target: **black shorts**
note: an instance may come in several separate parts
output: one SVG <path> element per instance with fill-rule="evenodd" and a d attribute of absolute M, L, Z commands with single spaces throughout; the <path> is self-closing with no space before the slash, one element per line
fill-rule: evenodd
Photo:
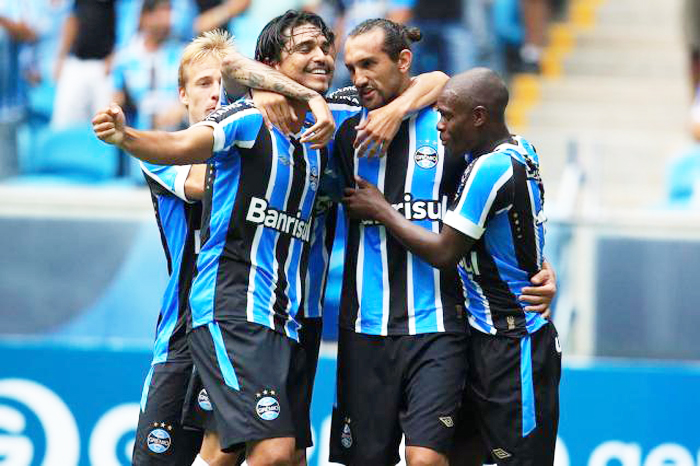
<path fill-rule="evenodd" d="M 296 449 L 310 448 L 313 444 L 311 428 L 310 411 L 314 382 L 317 366 L 322 333 L 322 318 L 297 318 L 302 326 L 299 332 L 300 344 L 293 347 L 292 352 L 292 360 L 288 383 L 288 392 L 298 394 L 291 400 L 296 434 Z"/>
<path fill-rule="evenodd" d="M 406 446 L 417 446 L 429 448 L 446 455 L 452 444 L 456 419 L 462 399 L 467 367 L 467 334 L 437 333 L 408 336 L 376 336 L 359 334 L 342 328 L 339 335 L 337 389 L 337 402 L 333 412 L 331 431 L 330 461 L 350 465 L 369 465 L 378 466 L 393 465 L 399 462 L 399 446 L 402 434 L 406 436 Z"/>
<path fill-rule="evenodd" d="M 217 432 L 213 412 L 213 406 L 196 367 L 194 367 L 190 378 L 183 409 L 182 425 L 186 428 L 204 431 Z"/>
<path fill-rule="evenodd" d="M 510 338 L 489 335 L 472 330 L 469 348 L 469 366 L 468 387 L 464 396 L 475 403 L 483 438 L 493 459 L 499 465 L 538 466 L 549 466 L 553 464 L 559 417 L 559 383 L 561 375 L 561 351 L 556 330 L 551 322 L 532 334 L 522 338 Z"/>
<path fill-rule="evenodd" d="M 153 365 L 146 381 L 133 452 L 133 465 L 191 465 L 199 451 L 203 433 L 182 428 L 181 419 L 188 382 L 192 371 L 192 362 L 177 363 L 167 362 Z"/>
<path fill-rule="evenodd" d="M 194 329 L 189 333 L 189 343 L 194 361 L 212 405 L 217 431 L 223 452 L 235 452 L 245 443 L 264 439 L 295 436 L 291 401 L 297 394 L 288 392 L 287 385 L 293 348 L 297 343 L 285 336 L 261 325 L 243 321 L 214 322 Z"/>

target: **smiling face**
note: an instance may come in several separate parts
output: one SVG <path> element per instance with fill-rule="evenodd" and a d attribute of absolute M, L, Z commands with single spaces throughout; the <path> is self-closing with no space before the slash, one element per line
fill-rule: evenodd
<path fill-rule="evenodd" d="M 345 49 L 345 64 L 350 74 L 353 83 L 359 93 L 362 105 L 370 110 L 384 106 L 399 95 L 407 85 L 410 79 L 408 75 L 412 55 L 409 50 L 403 50 L 395 62 L 383 49 L 385 32 L 378 28 L 365 33 L 349 37 L 346 42 Z"/>
<path fill-rule="evenodd" d="M 323 94 L 327 91 L 330 85 L 335 67 L 335 51 L 333 46 L 323 34 L 319 28 L 310 24 L 303 24 L 295 27 L 289 34 L 290 37 L 281 53 L 280 62 L 273 65 L 273 67 L 295 81 L 313 90 Z"/>
<path fill-rule="evenodd" d="M 185 81 L 184 86 L 179 89 L 179 94 L 181 102 L 187 107 L 190 125 L 203 120 L 209 113 L 215 109 L 219 99 L 221 80 L 220 66 L 222 61 L 218 56 L 210 55 L 200 60 L 192 62 L 184 70 Z"/>

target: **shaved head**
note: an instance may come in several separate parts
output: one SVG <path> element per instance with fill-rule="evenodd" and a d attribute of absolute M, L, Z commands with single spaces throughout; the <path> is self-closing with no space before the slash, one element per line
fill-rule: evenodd
<path fill-rule="evenodd" d="M 509 98 L 508 90 L 503 80 L 493 71 L 487 68 L 475 68 L 451 78 L 444 87 L 443 94 L 449 94 L 454 100 L 455 105 L 459 111 L 469 111 L 478 106 L 484 107 L 493 121 L 503 122 L 505 117 L 505 111 Z"/>
<path fill-rule="evenodd" d="M 509 98 L 507 87 L 501 78 L 492 70 L 485 68 L 475 68 L 450 78 L 437 100 L 436 106 L 441 115 L 437 128 L 440 132 L 443 143 L 450 152 L 458 156 L 467 153 L 475 155 L 488 152 L 496 142 L 511 138 L 505 123 L 505 111 Z"/>

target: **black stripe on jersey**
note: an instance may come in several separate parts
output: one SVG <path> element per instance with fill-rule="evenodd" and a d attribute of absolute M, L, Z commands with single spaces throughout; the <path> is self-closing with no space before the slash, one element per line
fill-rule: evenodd
<path fill-rule="evenodd" d="M 517 305 L 518 299 L 511 291 L 506 282 L 500 279 L 499 271 L 491 253 L 487 249 L 483 235 L 476 243 L 473 250 L 477 251 L 477 261 L 480 271 L 479 275 L 474 275 L 474 279 L 480 286 L 491 310 L 491 314 L 494 327 L 499 330 L 523 329 L 523 336 L 526 332 L 524 315 Z M 514 180 L 512 176 L 506 183 L 494 200 L 492 208 L 487 218 L 486 223 L 500 210 L 512 204 L 514 193 Z M 499 277 L 498 281 L 490 278 L 486 280 L 482 277 Z"/>
<path fill-rule="evenodd" d="M 161 221 L 161 216 L 159 211 L 159 207 L 157 195 L 172 194 L 145 173 L 143 173 L 147 184 L 149 188 L 154 211 L 163 249 L 166 257 L 168 275 L 172 275 L 172 259 L 168 245 L 167 240 Z M 160 317 L 159 315 L 158 323 L 160 323 Z"/>
<path fill-rule="evenodd" d="M 508 213 L 515 247 L 515 252 L 519 268 L 527 272 L 529 279 L 538 272 L 538 266 L 536 254 L 537 248 L 535 232 L 533 227 L 535 220 L 533 217 L 533 210 L 529 193 L 526 167 L 519 163 L 513 161 L 514 197 L 513 206 Z"/>
<path fill-rule="evenodd" d="M 389 291 L 389 311 L 387 331 L 390 334 L 409 334 L 409 327 L 407 293 L 407 263 L 408 251 L 385 229 L 386 239 L 387 262 Z M 409 152 L 409 119 L 404 119 L 394 139 L 387 150 L 386 161 L 386 174 L 384 182 L 384 189 L 385 197 L 392 203 L 402 202 L 404 198 L 408 163 L 413 163 L 412 156 Z M 353 221 L 354 227 L 358 227 L 358 223 Z"/>
<path fill-rule="evenodd" d="M 212 191 L 215 179 L 216 179 L 216 167 L 212 164 L 208 164 L 206 171 L 204 192 L 202 202 L 201 228 L 200 237 L 202 245 L 205 244 L 209 237 L 210 233 L 211 206 L 212 200 Z"/>
<path fill-rule="evenodd" d="M 287 315 L 286 309 L 289 304 L 289 298 L 286 291 L 289 282 L 285 270 L 287 261 L 291 252 L 292 236 L 279 234 L 275 251 L 276 260 L 278 265 L 278 277 L 275 292 L 276 297 L 275 302 L 275 326 L 278 331 L 284 333 L 284 325 L 287 321 L 278 316 Z M 286 205 L 296 206 L 300 204 L 304 189 L 307 165 L 304 155 L 304 148 L 295 138 L 290 141 L 294 148 L 292 156 L 293 162 L 290 167 L 291 175 L 291 187 Z"/>

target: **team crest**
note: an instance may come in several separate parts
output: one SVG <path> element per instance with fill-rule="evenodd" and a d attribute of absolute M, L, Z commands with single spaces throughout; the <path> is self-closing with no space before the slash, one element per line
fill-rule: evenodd
<path fill-rule="evenodd" d="M 353 441 L 352 432 L 350 426 L 350 419 L 346 417 L 341 434 L 341 444 L 344 448 L 348 449 L 352 447 Z"/>
<path fill-rule="evenodd" d="M 258 416 L 262 419 L 268 421 L 274 420 L 278 418 L 281 410 L 280 405 L 276 397 L 276 392 L 273 390 L 265 390 L 261 393 L 256 393 L 256 397 L 258 400 L 256 404 L 256 411 Z"/>
<path fill-rule="evenodd" d="M 160 454 L 164 453 L 169 450 L 172 444 L 172 439 L 169 431 L 172 431 L 172 426 L 161 423 L 154 423 L 154 429 L 147 435 L 147 445 L 150 450 L 155 453 Z"/>
<path fill-rule="evenodd" d="M 424 169 L 430 169 L 434 168 L 437 164 L 438 160 L 438 155 L 436 150 L 432 146 L 428 145 L 423 145 L 417 149 L 414 155 L 414 160 L 416 164 L 420 167 Z"/>
<path fill-rule="evenodd" d="M 206 389 L 203 389 L 199 392 L 198 397 L 198 403 L 201 408 L 206 411 L 211 411 L 213 410 L 212 405 L 207 392 L 206 393 Z"/>

